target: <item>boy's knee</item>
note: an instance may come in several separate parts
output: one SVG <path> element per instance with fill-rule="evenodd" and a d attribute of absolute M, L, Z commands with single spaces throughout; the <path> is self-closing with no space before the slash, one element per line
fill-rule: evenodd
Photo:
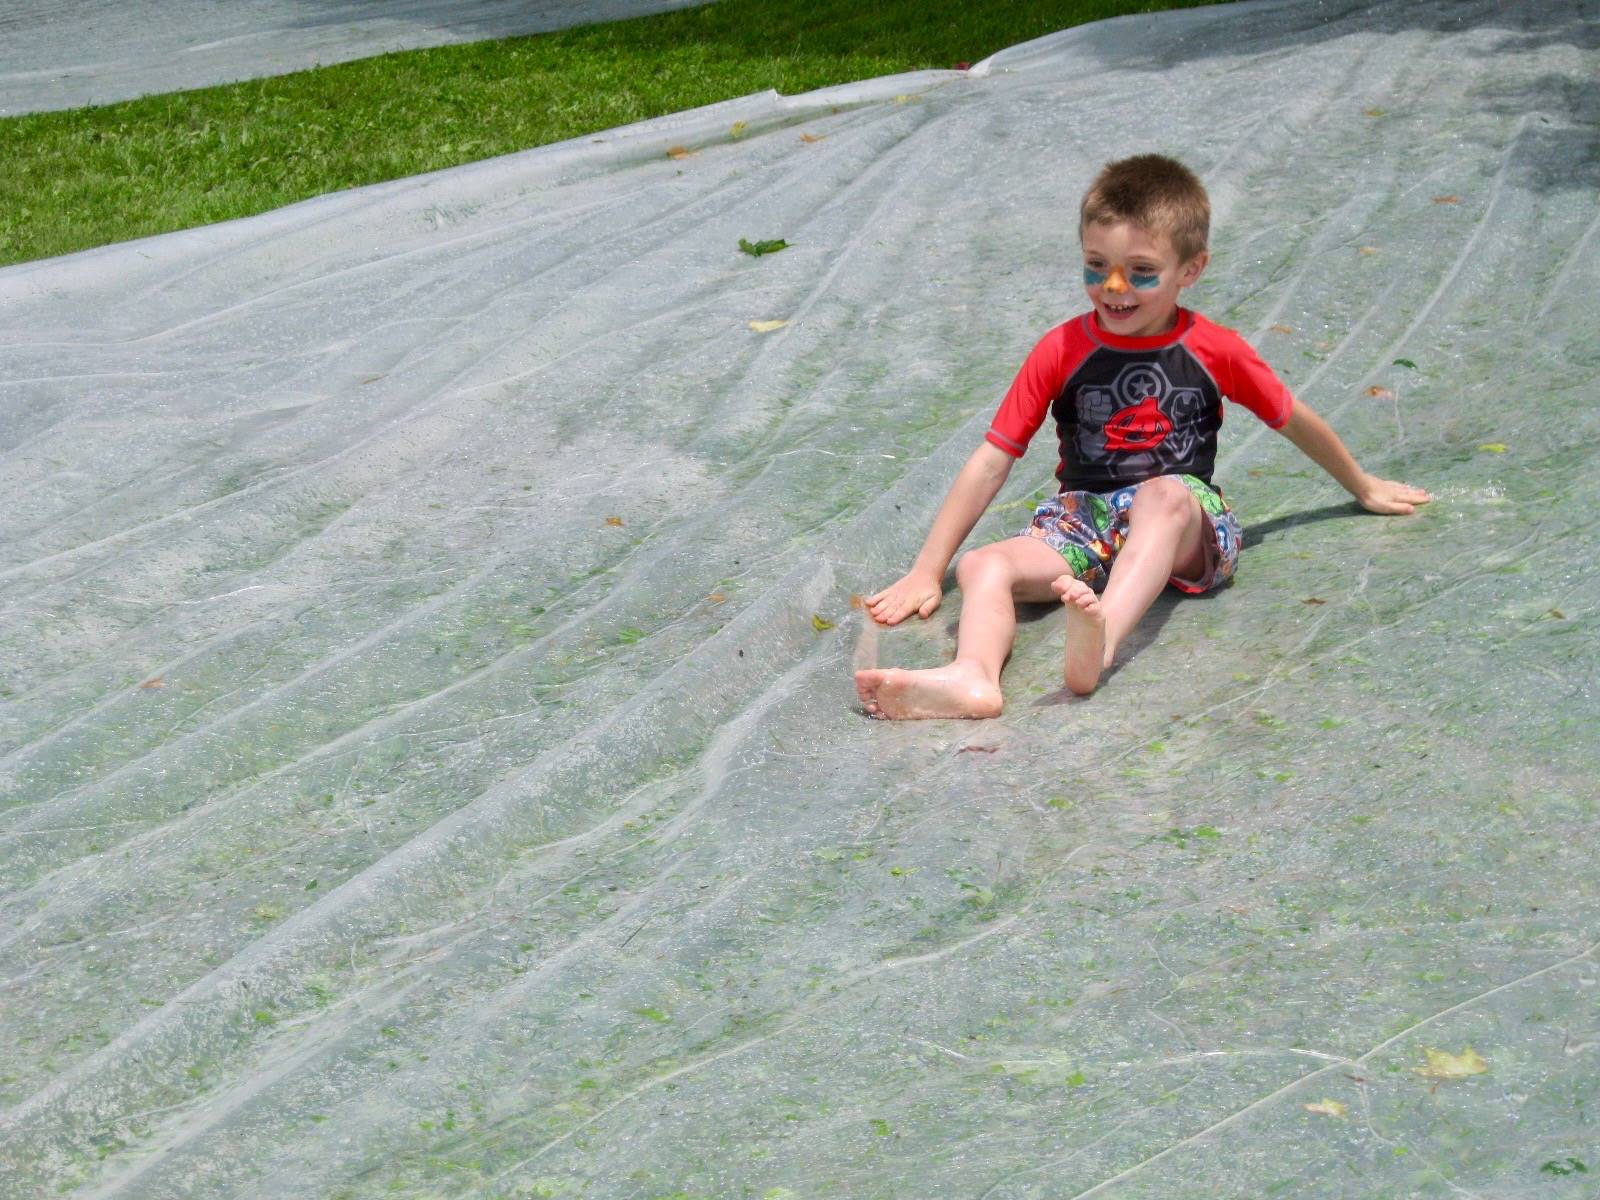
<path fill-rule="evenodd" d="M 964 592 L 970 590 L 974 585 L 991 584 L 1002 584 L 1009 587 L 1015 579 L 1014 567 L 994 545 L 972 549 L 961 556 L 956 565 L 956 580 Z"/>
<path fill-rule="evenodd" d="M 1142 484 L 1135 495 L 1129 519 L 1135 521 L 1142 517 L 1177 523 L 1187 520 L 1198 508 L 1198 502 L 1188 486 L 1176 479 L 1168 477 L 1157 477 Z"/>

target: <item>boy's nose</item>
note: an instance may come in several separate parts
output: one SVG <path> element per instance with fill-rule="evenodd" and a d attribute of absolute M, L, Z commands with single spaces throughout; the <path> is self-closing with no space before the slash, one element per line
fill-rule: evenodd
<path fill-rule="evenodd" d="M 1113 292 L 1127 292 L 1130 286 L 1125 275 L 1120 267 L 1112 267 L 1108 273 L 1103 286 L 1105 290 Z"/>

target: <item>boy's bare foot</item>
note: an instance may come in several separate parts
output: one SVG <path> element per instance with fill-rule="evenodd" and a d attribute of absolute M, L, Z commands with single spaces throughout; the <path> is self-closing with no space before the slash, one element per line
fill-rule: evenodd
<path fill-rule="evenodd" d="M 866 669 L 855 672 L 855 682 L 867 714 L 880 719 L 989 718 L 998 716 L 1002 709 L 1001 691 L 978 670 L 958 662 L 943 668 L 913 671 L 901 669 Z"/>
<path fill-rule="evenodd" d="M 1089 586 L 1072 576 L 1062 575 L 1052 582 L 1052 588 L 1061 599 L 1066 615 L 1066 637 L 1064 681 L 1069 690 L 1079 695 L 1088 695 L 1095 689 L 1104 668 L 1105 644 L 1104 639 L 1105 623 L 1099 597 Z"/>

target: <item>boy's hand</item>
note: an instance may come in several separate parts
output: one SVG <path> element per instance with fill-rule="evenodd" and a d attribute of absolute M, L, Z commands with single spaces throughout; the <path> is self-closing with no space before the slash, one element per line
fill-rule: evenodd
<path fill-rule="evenodd" d="M 869 615 L 880 624 L 893 625 L 899 623 L 914 613 L 925 619 L 938 608 L 942 600 L 942 587 L 939 579 L 913 570 L 889 587 L 867 597 L 865 607 Z"/>
<path fill-rule="evenodd" d="M 1399 482 L 1390 481 L 1368 475 L 1363 486 L 1356 496 L 1359 503 L 1370 511 L 1385 515 L 1414 513 L 1416 505 L 1428 503 L 1432 497 L 1427 491 Z"/>

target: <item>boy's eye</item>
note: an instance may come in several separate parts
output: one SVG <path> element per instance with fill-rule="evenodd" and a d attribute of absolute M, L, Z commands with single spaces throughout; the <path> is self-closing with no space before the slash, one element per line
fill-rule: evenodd
<path fill-rule="evenodd" d="M 1084 269 L 1084 281 L 1087 286 L 1096 286 L 1105 282 L 1107 275 L 1102 271 L 1086 265 Z"/>
<path fill-rule="evenodd" d="M 1150 289 L 1159 285 L 1160 277 L 1158 273 L 1146 273 L 1136 270 L 1129 276 L 1129 281 L 1135 289 Z"/>

